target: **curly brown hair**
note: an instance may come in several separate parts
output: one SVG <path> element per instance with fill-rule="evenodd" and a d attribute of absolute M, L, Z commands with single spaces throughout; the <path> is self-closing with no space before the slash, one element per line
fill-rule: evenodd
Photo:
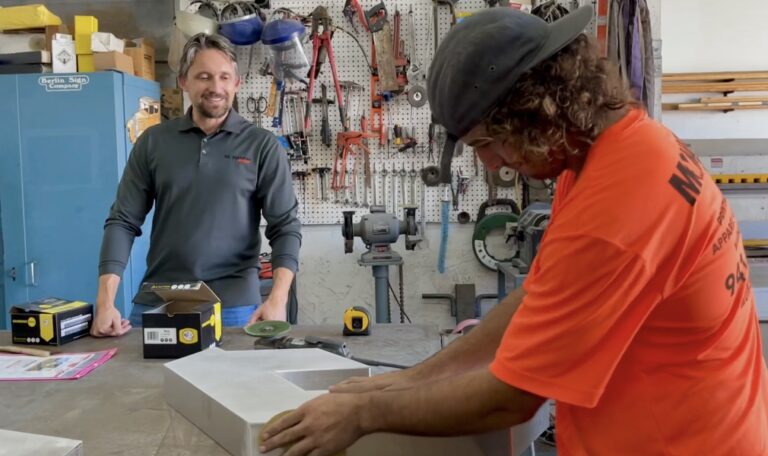
<path fill-rule="evenodd" d="M 525 154 L 548 158 L 550 150 L 563 150 L 574 155 L 583 152 L 606 126 L 610 112 L 638 104 L 633 99 L 626 84 L 621 78 L 615 65 L 600 56 L 595 42 L 583 33 L 552 57 L 523 74 L 509 93 L 491 111 L 483 123 L 491 136 L 501 138 Z"/>

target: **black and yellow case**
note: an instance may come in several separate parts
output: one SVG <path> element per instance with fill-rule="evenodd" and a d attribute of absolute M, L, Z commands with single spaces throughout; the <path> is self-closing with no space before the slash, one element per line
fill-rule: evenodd
<path fill-rule="evenodd" d="M 93 305 L 82 301 L 73 301 L 57 298 L 48 298 L 13 306 L 10 311 L 12 338 L 13 343 L 18 344 L 51 345 L 58 346 L 79 338 L 88 335 L 93 318 Z"/>
<path fill-rule="evenodd" d="M 144 358 L 179 358 L 219 344 L 222 338 L 221 301 L 212 290 L 202 281 L 197 282 L 169 283 L 143 283 L 139 295 L 154 294 L 162 300 L 162 304 L 142 314 L 143 350 Z"/>

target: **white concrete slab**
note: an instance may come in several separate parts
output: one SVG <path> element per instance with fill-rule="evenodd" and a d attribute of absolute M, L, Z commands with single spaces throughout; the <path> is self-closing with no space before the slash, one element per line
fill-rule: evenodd
<path fill-rule="evenodd" d="M 232 454 L 240 456 L 253 456 L 262 454 L 258 451 L 258 435 L 263 424 L 279 412 L 294 408 L 326 391 L 329 386 L 351 376 L 369 376 L 371 370 L 365 365 L 316 349 L 226 351 L 214 348 L 167 363 L 164 367 L 164 392 L 167 403 L 178 411 Z M 548 425 L 548 407 L 543 407 L 531 421 L 511 429 L 472 437 L 438 438 L 417 437 L 389 434 L 374 434 L 362 438 L 347 451 L 348 456 L 416 456 L 436 454 L 460 454 L 466 456 L 520 454 Z M 277 451 L 269 454 L 281 454 Z"/>
<path fill-rule="evenodd" d="M 0 430 L 0 456 L 83 456 L 82 442 L 64 438 L 19 432 L 4 430 Z"/>

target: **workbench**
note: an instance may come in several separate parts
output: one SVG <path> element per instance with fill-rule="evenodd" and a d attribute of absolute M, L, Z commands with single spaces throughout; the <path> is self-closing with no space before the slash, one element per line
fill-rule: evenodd
<path fill-rule="evenodd" d="M 225 456 L 227 452 L 186 419 L 166 404 L 162 393 L 163 377 L 161 366 L 169 360 L 142 358 L 141 330 L 135 329 L 123 337 L 98 339 L 87 337 L 59 347 L 50 347 L 53 351 L 76 352 L 104 350 L 117 347 L 118 351 L 113 358 L 80 380 L 31 382 L 3 382 L 0 388 L 0 399 L 3 409 L 0 419 L 0 429 L 64 437 L 83 441 L 85 455 L 166 455 L 171 454 Z M 356 356 L 399 364 L 411 365 L 424 359 L 440 349 L 439 331 L 435 326 L 389 324 L 374 327 L 370 336 L 344 337 L 351 352 Z M 341 325 L 294 326 L 289 335 L 300 337 L 310 335 L 332 338 L 341 338 Z M 226 328 L 221 348 L 225 350 L 243 350 L 252 348 L 254 339 L 238 329 Z M 3 330 L 0 334 L 0 345 L 11 344 L 10 333 Z M 372 368 L 374 374 L 384 372 L 384 368 Z"/>

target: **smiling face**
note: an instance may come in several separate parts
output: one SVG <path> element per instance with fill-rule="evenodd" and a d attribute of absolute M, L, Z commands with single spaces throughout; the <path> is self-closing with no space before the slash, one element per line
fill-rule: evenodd
<path fill-rule="evenodd" d="M 240 81 L 235 63 L 224 53 L 215 49 L 203 49 L 198 52 L 185 77 L 179 77 L 179 83 L 182 89 L 188 93 L 194 110 L 204 118 L 217 119 L 225 117 L 231 108 L 237 91 L 240 85 Z"/>
<path fill-rule="evenodd" d="M 515 147 L 512 141 L 492 137 L 488 132 L 485 126 L 481 124 L 472 129 L 468 134 L 461 138 L 462 142 L 473 148 L 485 166 L 491 170 L 496 171 L 504 166 L 508 167 L 526 176 L 537 179 L 554 179 L 567 168 L 569 164 L 565 154 L 551 151 L 547 157 L 536 154 L 527 153 Z"/>

